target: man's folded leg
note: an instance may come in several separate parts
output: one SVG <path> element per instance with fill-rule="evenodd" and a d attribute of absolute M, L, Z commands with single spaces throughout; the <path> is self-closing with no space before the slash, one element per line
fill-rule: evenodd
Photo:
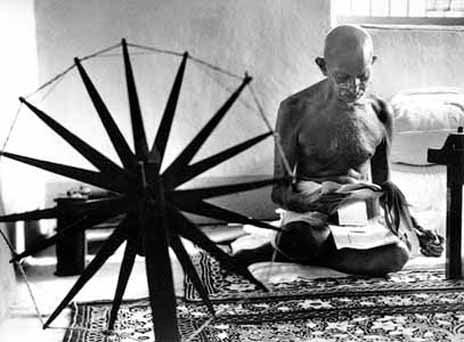
<path fill-rule="evenodd" d="M 247 265 L 254 263 L 274 260 L 278 262 L 293 262 L 303 264 L 313 264 L 318 262 L 321 253 L 326 254 L 326 241 L 330 235 L 330 231 L 328 225 L 318 226 L 313 226 L 305 222 L 293 221 L 283 226 L 282 231 L 278 233 L 273 241 L 264 244 L 256 248 L 240 250 L 233 255 L 234 259 L 242 264 Z"/>

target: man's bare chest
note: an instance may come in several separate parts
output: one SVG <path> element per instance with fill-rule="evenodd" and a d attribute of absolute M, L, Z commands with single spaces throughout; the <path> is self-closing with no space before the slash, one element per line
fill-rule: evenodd
<path fill-rule="evenodd" d="M 385 134 L 385 130 L 371 106 L 359 106 L 346 111 L 327 113 L 322 112 L 318 114 L 309 116 L 302 121 L 299 127 L 298 142 L 300 153 L 300 157 L 325 161 L 337 159 L 355 164 L 364 162 L 374 154 L 376 148 L 382 140 Z"/>

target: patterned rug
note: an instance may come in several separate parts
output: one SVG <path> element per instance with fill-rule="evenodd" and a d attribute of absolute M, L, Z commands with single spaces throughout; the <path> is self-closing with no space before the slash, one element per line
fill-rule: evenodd
<path fill-rule="evenodd" d="M 215 261 L 202 254 L 197 261 L 197 266 L 202 267 L 201 276 L 209 278 L 208 287 L 218 316 L 212 320 L 205 306 L 200 303 L 194 290 L 186 282 L 186 300 L 179 300 L 178 307 L 179 330 L 184 341 L 244 342 L 255 341 L 304 342 L 369 341 L 464 341 L 464 281 L 445 281 L 443 271 L 404 271 L 396 273 L 388 279 L 360 278 L 350 277 L 334 279 L 302 279 L 273 286 L 270 293 L 259 292 L 248 282 L 221 271 Z M 64 342 L 88 342 L 107 341 L 100 331 L 105 329 L 111 307 L 109 302 L 74 303 L 71 326 L 65 337 Z M 117 341 L 153 341 L 151 314 L 147 298 L 123 303 L 116 325 L 118 338 L 111 339 Z M 208 325 L 195 335 L 206 321 Z M 91 329 L 95 331 L 84 330 L 80 328 Z"/>
<path fill-rule="evenodd" d="M 308 295 L 324 296 L 341 295 L 353 295 L 386 292 L 405 293 L 417 291 L 429 291 L 464 290 L 464 281 L 446 280 L 443 270 L 410 270 L 393 273 L 387 278 L 377 278 L 357 276 L 351 276 L 339 278 L 321 278 L 315 279 L 299 278 L 290 282 L 280 282 L 276 284 L 268 284 L 269 292 L 257 291 L 255 285 L 242 277 L 229 273 L 222 269 L 217 261 L 206 253 L 198 253 L 192 259 L 212 302 L 226 302 L 244 298 L 262 298 L 291 296 L 293 298 L 303 298 Z M 186 277 L 184 283 L 184 297 L 187 302 L 200 302 L 201 298 L 195 289 L 190 279 Z"/>

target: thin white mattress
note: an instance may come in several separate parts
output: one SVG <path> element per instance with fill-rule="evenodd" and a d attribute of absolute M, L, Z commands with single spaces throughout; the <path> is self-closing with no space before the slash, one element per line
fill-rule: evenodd
<path fill-rule="evenodd" d="M 402 190 L 411 206 L 410 208 L 413 214 L 422 226 L 436 231 L 443 236 L 445 236 L 446 218 L 446 167 L 441 165 L 425 166 L 410 166 L 398 164 L 393 164 L 391 177 L 393 182 Z"/>

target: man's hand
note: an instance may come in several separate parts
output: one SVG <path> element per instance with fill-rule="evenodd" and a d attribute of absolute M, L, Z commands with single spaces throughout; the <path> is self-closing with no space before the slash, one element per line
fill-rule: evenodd
<path fill-rule="evenodd" d="M 352 169 L 348 169 L 345 173 L 340 175 L 336 175 L 312 177 L 296 177 L 302 181 L 313 181 L 319 183 L 328 182 L 332 182 L 340 184 L 356 184 L 362 180 L 362 175 L 359 171 Z"/>
<path fill-rule="evenodd" d="M 321 183 L 314 181 L 302 181 L 294 185 L 295 193 L 299 198 L 301 204 L 305 211 L 315 211 L 330 215 L 334 213 L 339 208 L 352 202 L 379 197 L 382 193 L 381 188 L 375 184 L 359 181 L 342 184 L 336 182 L 332 180 L 326 180 Z"/>
<path fill-rule="evenodd" d="M 330 215 L 336 212 L 337 209 L 345 203 L 350 195 L 348 194 L 341 194 L 334 192 L 330 192 L 332 193 L 321 194 L 318 200 L 307 204 L 309 211 L 315 211 Z"/>
<path fill-rule="evenodd" d="M 443 243 L 444 245 L 444 238 L 438 234 L 431 231 L 432 230 L 427 230 L 423 229 L 422 231 L 418 232 L 417 237 L 418 235 L 419 243 L 421 248 L 421 252 L 424 256 L 433 257 L 440 257 L 443 252 L 444 248 Z"/>
<path fill-rule="evenodd" d="M 411 218 L 411 222 L 415 232 L 419 241 L 420 248 L 420 252 L 425 256 L 432 257 L 439 257 L 443 253 L 444 247 L 444 238 L 440 235 L 432 230 L 423 228 L 412 215 Z"/>

